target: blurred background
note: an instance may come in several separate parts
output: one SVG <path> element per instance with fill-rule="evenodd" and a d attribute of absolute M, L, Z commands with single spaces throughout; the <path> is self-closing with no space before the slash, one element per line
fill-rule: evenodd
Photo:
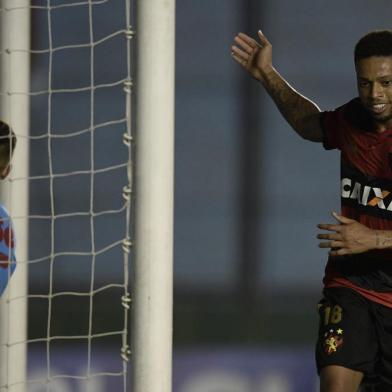
<path fill-rule="evenodd" d="M 230 47 L 236 34 L 241 31 L 255 37 L 260 28 L 273 45 L 274 65 L 293 86 L 325 110 L 332 110 L 357 95 L 353 55 L 354 46 L 361 36 L 373 29 L 391 28 L 392 4 L 389 0 L 354 1 L 222 0 L 196 1 L 182 0 L 177 2 L 176 180 L 174 341 L 177 355 L 173 374 L 181 375 L 186 369 L 187 379 L 178 381 L 175 391 L 188 392 L 288 392 L 315 391 L 318 385 L 313 350 L 318 324 L 316 306 L 321 294 L 321 282 L 326 261 L 326 252 L 318 248 L 316 223 L 333 221 L 331 211 L 340 209 L 339 156 L 336 151 L 325 151 L 321 145 L 302 140 L 291 130 L 260 85 L 249 77 L 230 57 Z"/>
<path fill-rule="evenodd" d="M 320 298 L 326 253 L 318 248 L 316 223 L 332 221 L 330 211 L 339 210 L 339 157 L 336 151 L 325 152 L 321 145 L 301 140 L 287 125 L 265 92 L 230 58 L 230 47 L 237 32 L 241 31 L 256 37 L 259 27 L 272 43 L 275 66 L 293 86 L 325 110 L 330 110 L 344 103 L 356 95 L 353 49 L 359 38 L 371 29 L 391 28 L 392 4 L 389 0 L 322 1 L 254 0 L 178 0 L 177 4 L 175 246 L 174 363 L 174 392 L 291 392 L 316 391 L 318 383 L 313 357 L 313 347 L 317 331 L 316 304 Z M 81 92 L 71 100 L 62 93 L 53 97 L 51 132 L 70 133 L 90 126 L 90 92 Z M 84 86 L 89 83 L 90 52 L 88 48 L 71 53 L 59 52 L 55 55 L 52 88 Z M 54 46 L 87 42 L 89 38 L 87 6 L 52 11 Z M 76 138 L 52 140 L 54 170 L 60 173 L 89 168 L 91 147 L 88 135 Z M 55 181 L 56 214 L 89 209 L 90 184 L 81 176 Z M 127 158 L 122 139 L 124 123 L 96 131 L 95 155 L 97 168 L 121 165 Z M 86 290 L 91 284 L 91 260 L 60 257 L 56 262 L 55 289 Z M 96 51 L 96 83 L 108 83 L 125 77 L 124 40 L 114 40 Z M 122 207 L 121 191 L 126 182 L 126 168 L 97 175 L 94 204 L 98 211 Z M 56 227 L 56 248 L 69 251 L 90 249 L 91 239 L 84 217 L 76 217 Z M 116 0 L 94 7 L 94 33 L 96 40 L 124 26 L 124 3 Z M 94 123 L 121 119 L 124 114 L 124 93 L 120 85 L 97 92 Z M 78 334 L 88 325 L 84 315 L 89 305 L 80 300 L 56 305 L 69 309 L 53 318 L 59 334 Z M 101 301 L 95 324 L 101 330 L 121 328 L 122 308 L 117 306 L 121 293 L 114 291 Z M 39 219 L 30 222 L 31 243 L 30 258 L 37 259 L 50 253 L 50 221 Z M 122 268 L 121 247 L 104 256 L 95 273 L 97 284 L 121 281 Z M 123 237 L 124 215 L 114 214 L 96 224 L 99 247 Z M 31 182 L 30 210 L 36 214 L 50 213 L 50 185 L 48 179 Z M 38 139 L 31 144 L 31 177 L 48 173 L 48 140 Z M 32 97 L 32 135 L 47 133 L 48 96 Z M 37 300 L 30 303 L 30 339 L 46 333 L 47 303 Z M 32 56 L 32 91 L 48 90 L 48 55 Z M 49 47 L 47 14 L 36 10 L 33 14 L 32 49 Z M 31 293 L 48 292 L 49 263 L 42 262 L 31 267 L 30 288 Z M 98 346 L 115 359 L 120 342 L 109 339 Z M 83 359 L 86 347 L 72 347 Z M 35 0 L 38 6 L 47 2 Z"/>
<path fill-rule="evenodd" d="M 121 354 L 123 346 L 122 332 L 125 327 L 122 301 L 125 280 L 123 241 L 127 235 L 127 213 L 123 190 L 128 184 L 128 149 L 123 140 L 123 135 L 127 132 L 124 82 L 127 78 L 127 41 L 124 31 L 127 27 L 126 0 L 83 1 L 63 0 L 33 0 L 31 12 L 32 29 L 31 46 L 31 104 L 29 258 L 29 319 L 28 330 L 29 378 L 42 381 L 29 385 L 29 392 L 47 391 L 46 378 L 51 378 L 49 390 L 59 392 L 78 392 L 89 390 L 99 392 L 123 390 L 126 379 Z M 88 380 L 87 374 L 95 376 Z"/>

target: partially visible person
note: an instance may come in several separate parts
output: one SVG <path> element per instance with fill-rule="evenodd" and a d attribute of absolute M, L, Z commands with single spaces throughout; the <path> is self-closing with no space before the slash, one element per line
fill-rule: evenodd
<path fill-rule="evenodd" d="M 361 385 L 375 387 L 371 391 L 384 392 L 392 391 L 392 29 L 369 32 L 359 40 L 354 51 L 354 60 L 357 80 L 358 96 L 333 111 L 321 111 L 317 105 L 299 93 L 277 72 L 272 63 L 272 45 L 260 30 L 257 41 L 243 33 L 238 34 L 231 49 L 232 57 L 262 85 L 274 101 L 281 113 L 295 131 L 304 139 L 323 144 L 326 149 L 339 149 L 341 153 L 341 214 L 332 213 L 338 223 L 317 225 L 330 233 L 318 234 L 318 238 L 324 240 L 319 246 L 330 250 L 324 280 L 323 297 L 319 304 L 319 333 L 316 348 L 316 358 L 320 379 L 320 392 L 357 392 Z"/>
<path fill-rule="evenodd" d="M 0 296 L 3 294 L 16 267 L 15 246 L 15 242 L 14 233 L 10 216 L 5 207 L 0 202 Z M 3 180 L 7 178 L 11 170 L 11 161 L 16 145 L 16 135 L 6 122 L 0 121 L 0 179 Z"/>

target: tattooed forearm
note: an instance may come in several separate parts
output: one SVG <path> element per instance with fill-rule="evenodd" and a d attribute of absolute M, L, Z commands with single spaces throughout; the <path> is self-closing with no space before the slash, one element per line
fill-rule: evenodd
<path fill-rule="evenodd" d="M 320 141 L 320 132 L 316 132 L 319 125 L 306 120 L 321 112 L 317 105 L 299 93 L 284 80 L 275 69 L 263 78 L 262 83 L 284 117 L 296 132 L 303 138 L 315 141 Z"/>
<path fill-rule="evenodd" d="M 378 249 L 381 249 L 392 248 L 392 231 L 376 230 L 376 245 Z"/>

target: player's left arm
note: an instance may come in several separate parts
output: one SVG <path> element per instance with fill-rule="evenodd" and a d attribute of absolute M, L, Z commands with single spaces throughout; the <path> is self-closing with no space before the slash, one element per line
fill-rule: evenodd
<path fill-rule="evenodd" d="M 339 223 L 337 224 L 319 224 L 317 228 L 329 231 L 332 233 L 320 234 L 317 235 L 317 239 L 328 240 L 327 242 L 320 242 L 319 247 L 322 248 L 331 248 L 329 255 L 334 256 L 363 253 L 370 250 L 392 248 L 392 231 L 384 230 L 377 230 L 371 229 L 355 220 L 339 215 L 334 212 L 333 215 Z"/>

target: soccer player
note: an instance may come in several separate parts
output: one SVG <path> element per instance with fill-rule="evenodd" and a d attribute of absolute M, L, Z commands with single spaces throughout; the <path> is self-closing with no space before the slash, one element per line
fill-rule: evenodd
<path fill-rule="evenodd" d="M 323 298 L 319 304 L 320 319 L 318 340 L 316 347 L 316 359 L 322 392 L 356 392 L 361 385 L 373 385 L 375 391 L 384 392 L 392 391 L 392 30 L 370 32 L 360 39 L 354 49 L 354 60 L 357 79 L 358 97 L 332 111 L 321 111 L 317 105 L 293 89 L 274 67 L 272 61 L 272 46 L 264 34 L 258 31 L 258 41 L 242 33 L 236 35 L 231 51 L 232 57 L 264 87 L 284 117 L 295 131 L 304 139 L 323 144 L 326 149 L 339 149 L 341 154 L 341 197 L 342 211 L 340 215 L 333 213 L 336 223 L 319 224 L 318 228 L 327 231 L 316 236 L 323 241 L 318 246 L 329 249 L 329 256 L 324 279 Z"/>
<path fill-rule="evenodd" d="M 13 273 L 16 267 L 15 248 L 15 243 L 11 221 L 11 220 L 7 211 L 0 203 L 0 296 L 2 295 L 7 286 L 10 277 Z M 10 127 L 4 122 L 0 121 L 0 179 L 2 180 L 6 178 L 10 172 L 11 168 L 11 161 L 14 150 L 16 146 L 16 136 Z"/>

